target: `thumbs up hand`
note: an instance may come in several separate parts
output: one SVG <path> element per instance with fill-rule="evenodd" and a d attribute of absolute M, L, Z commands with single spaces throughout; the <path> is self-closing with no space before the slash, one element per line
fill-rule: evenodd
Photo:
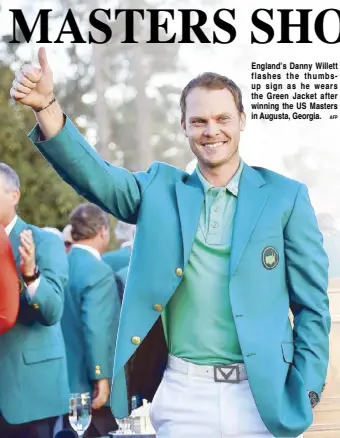
<path fill-rule="evenodd" d="M 47 60 L 45 48 L 40 48 L 38 54 L 40 67 L 36 67 L 32 65 L 25 64 L 15 75 L 10 92 L 10 96 L 24 105 L 30 107 L 34 110 L 39 110 L 48 106 L 53 98 L 53 74 Z"/>

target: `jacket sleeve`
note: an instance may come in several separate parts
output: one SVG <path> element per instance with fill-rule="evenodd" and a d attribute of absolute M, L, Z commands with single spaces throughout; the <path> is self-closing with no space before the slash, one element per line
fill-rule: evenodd
<path fill-rule="evenodd" d="M 85 343 L 88 373 L 90 380 L 95 380 L 112 377 L 113 363 L 119 320 L 121 306 L 115 281 L 111 271 L 107 268 L 104 272 L 104 275 L 100 275 L 97 281 L 87 287 L 83 293 L 81 310 L 83 331 Z"/>
<path fill-rule="evenodd" d="M 29 135 L 30 140 L 34 143 L 40 152 L 63 179 L 75 189 L 77 193 L 83 196 L 89 201 L 96 204 L 103 209 L 111 213 L 120 220 L 130 223 L 136 223 L 142 194 L 157 173 L 159 163 L 154 163 L 147 172 L 132 173 L 125 169 L 114 166 L 103 160 L 80 133 L 67 116 L 64 127 L 56 136 L 45 141 L 40 141 L 40 129 L 38 124 Z"/>
<path fill-rule="evenodd" d="M 306 186 L 300 185 L 292 212 L 284 230 L 287 279 L 290 296 L 290 305 L 294 318 L 294 338 L 295 344 L 294 365 L 302 376 L 307 390 L 314 391 L 320 395 L 326 378 L 329 356 L 329 343 L 330 321 L 329 303 L 327 294 L 328 282 L 328 259 L 323 247 L 322 236 L 319 230 L 314 211 L 310 201 Z"/>
<path fill-rule="evenodd" d="M 29 324 L 31 320 L 35 320 L 46 326 L 50 326 L 55 324 L 60 321 L 63 312 L 64 298 L 64 290 L 68 277 L 68 264 L 67 257 L 63 243 L 59 237 L 45 231 L 40 230 L 32 232 L 36 249 L 36 263 L 40 271 L 40 280 L 39 285 L 33 297 L 30 297 L 25 287 L 21 293 L 19 315 L 19 321 L 23 323 Z"/>

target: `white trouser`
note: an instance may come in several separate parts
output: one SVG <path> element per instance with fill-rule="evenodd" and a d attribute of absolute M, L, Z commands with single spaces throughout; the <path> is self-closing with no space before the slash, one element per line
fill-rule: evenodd
<path fill-rule="evenodd" d="M 168 366 L 166 370 L 162 381 L 156 393 L 150 409 L 150 418 L 158 438 L 266 438 L 273 437 L 264 424 L 257 409 L 247 379 L 237 383 L 215 382 L 213 378 L 199 376 L 175 371 Z"/>

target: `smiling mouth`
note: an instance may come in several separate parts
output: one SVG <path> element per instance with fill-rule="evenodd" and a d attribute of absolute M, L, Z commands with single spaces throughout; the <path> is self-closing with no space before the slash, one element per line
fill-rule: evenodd
<path fill-rule="evenodd" d="M 204 147 L 209 148 L 211 149 L 216 148 L 223 146 L 226 142 L 224 141 L 219 141 L 221 142 L 208 143 L 204 143 L 200 144 Z"/>

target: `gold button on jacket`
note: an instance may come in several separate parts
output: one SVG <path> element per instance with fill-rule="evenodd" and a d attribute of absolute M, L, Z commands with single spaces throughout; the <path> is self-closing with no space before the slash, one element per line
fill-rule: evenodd
<path fill-rule="evenodd" d="M 180 277 L 181 276 L 183 275 L 183 270 L 181 268 L 177 268 L 176 271 L 176 275 Z"/>
<path fill-rule="evenodd" d="M 137 336 L 133 336 L 135 337 L 132 337 L 132 343 L 136 345 L 139 345 L 141 342 L 141 338 Z"/>
<path fill-rule="evenodd" d="M 154 307 L 153 305 L 154 310 L 158 312 L 162 312 L 163 308 L 164 307 L 160 304 L 154 304 Z"/>
<path fill-rule="evenodd" d="M 40 309 L 39 308 L 39 305 L 35 303 L 35 304 L 32 305 L 32 307 L 36 310 Z"/>

